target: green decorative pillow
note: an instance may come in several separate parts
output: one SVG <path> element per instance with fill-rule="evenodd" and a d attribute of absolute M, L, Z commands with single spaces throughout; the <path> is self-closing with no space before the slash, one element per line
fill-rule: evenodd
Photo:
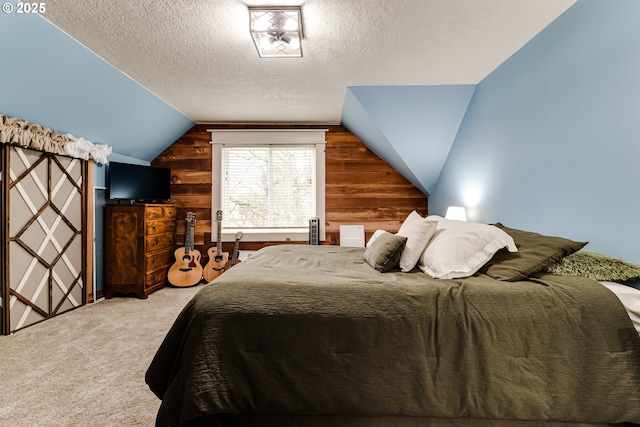
<path fill-rule="evenodd" d="M 401 257 L 403 251 L 406 245 L 407 237 L 396 235 L 388 232 L 384 232 L 377 237 L 366 249 L 364 255 L 364 260 L 371 266 L 378 271 L 382 272 L 386 272 L 397 266 Z"/>
<path fill-rule="evenodd" d="M 564 238 L 552 236 L 547 236 L 536 233 L 506 227 L 498 222 L 494 225 L 503 230 L 512 237 L 518 249 L 518 252 L 509 252 L 502 250 L 496 253 L 493 258 L 479 271 L 497 280 L 512 281 L 522 280 L 558 262 L 563 258 L 579 250 L 587 244 L 587 242 L 577 242 Z"/>
<path fill-rule="evenodd" d="M 640 279 L 640 265 L 638 265 L 605 255 L 593 252 L 585 251 L 579 251 L 564 258 L 556 264 L 549 266 L 546 271 L 556 275 L 577 276 L 587 277 L 599 281 L 603 281 L 622 282 Z"/>

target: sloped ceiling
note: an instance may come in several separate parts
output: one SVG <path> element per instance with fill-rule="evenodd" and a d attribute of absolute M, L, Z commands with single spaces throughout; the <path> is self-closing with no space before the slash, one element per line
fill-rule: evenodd
<path fill-rule="evenodd" d="M 468 106 L 475 88 L 475 85 L 443 85 L 439 86 L 397 86 L 349 87 L 345 99 L 342 116 L 342 123 L 362 140 L 367 142 L 368 147 L 391 165 L 426 194 L 430 194 L 433 190 Z"/>
<path fill-rule="evenodd" d="M 24 116 L 33 122 L 49 120 L 54 127 L 61 116 L 76 117 L 76 124 L 62 130 L 112 145 L 115 153 L 150 160 L 175 140 L 175 136 L 195 122 L 286 123 L 339 123 L 343 118 L 343 106 L 351 95 L 360 100 L 363 114 L 373 121 L 389 145 L 426 190 L 434 178 L 420 175 L 420 165 L 410 163 L 404 143 L 391 120 L 414 117 L 414 103 L 403 104 L 400 87 L 394 97 L 394 114 L 388 115 L 373 112 L 371 102 L 379 102 L 382 96 L 376 89 L 353 90 L 359 86 L 384 86 L 384 97 L 394 93 L 392 86 L 470 86 L 478 83 L 564 11 L 576 0 L 318 0 L 280 0 L 280 5 L 302 5 L 304 30 L 303 59 L 259 59 L 249 34 L 248 6 L 274 5 L 267 0 L 113 0 L 47 0 L 45 13 L 38 17 L 6 13 L 0 19 L 0 37 L 15 42 L 18 57 L 26 54 L 33 59 L 12 61 L 15 66 L 11 74 L 0 70 L 1 85 L 11 82 L 14 94 L 29 90 L 40 93 L 43 112 L 28 116 L 13 98 L 0 99 L 0 113 Z M 47 52 L 56 52 L 48 62 L 70 74 L 59 72 L 40 80 L 23 69 L 41 66 L 36 59 Z M 454 130 L 443 131 L 442 147 L 433 133 L 427 146 L 434 151 L 447 151 Z M 80 43 L 74 49 L 68 46 L 69 41 L 40 27 L 48 22 Z M 459 101 L 452 110 L 452 125 L 460 118 Z M 139 137 L 126 137 L 145 130 L 154 135 L 143 140 Z M 63 92 L 66 103 L 63 108 L 54 102 Z M 155 112 L 164 108 L 171 111 L 165 115 Z M 23 49 L 27 39 L 38 38 Z M 13 30 L 5 30 L 5 23 L 11 23 Z M 48 21 L 38 23 L 36 17 Z"/>
<path fill-rule="evenodd" d="M 92 142 L 111 146 L 114 151 L 130 158 L 150 161 L 194 125 L 192 121 L 102 59 L 38 16 L 0 13 L 0 38 L 3 42 L 2 53 L 3 60 L 0 69 L 0 113 L 13 117 L 19 117 L 64 133 L 70 133 L 77 137 L 83 137 Z"/>

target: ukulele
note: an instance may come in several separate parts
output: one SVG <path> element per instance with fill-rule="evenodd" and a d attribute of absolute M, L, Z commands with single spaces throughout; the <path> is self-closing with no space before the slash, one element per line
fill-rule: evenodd
<path fill-rule="evenodd" d="M 233 251 L 230 266 L 234 266 L 236 264 L 241 261 L 238 259 L 239 251 L 239 243 L 243 236 L 243 234 L 241 231 L 237 232 L 235 238 L 235 242 Z"/>
<path fill-rule="evenodd" d="M 222 216 L 222 210 L 218 210 L 216 214 L 217 220 L 217 246 L 208 250 L 209 261 L 204 269 L 204 277 L 207 282 L 211 282 L 220 275 L 228 268 L 229 256 L 228 252 L 223 252 L 221 240 Z"/>
<path fill-rule="evenodd" d="M 171 285 L 178 287 L 187 287 L 196 285 L 201 281 L 203 273 L 203 269 L 200 263 L 201 253 L 193 248 L 193 236 L 196 219 L 194 213 L 189 212 L 185 219 L 187 227 L 185 238 L 185 247 L 177 249 L 174 253 L 176 261 L 169 270 L 167 277 Z"/>

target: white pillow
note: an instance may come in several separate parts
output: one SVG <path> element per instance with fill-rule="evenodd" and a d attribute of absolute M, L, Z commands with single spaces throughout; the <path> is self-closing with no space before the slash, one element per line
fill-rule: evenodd
<path fill-rule="evenodd" d="M 437 228 L 434 236 L 420 257 L 419 268 L 427 274 L 435 278 L 446 279 L 458 278 L 471 276 L 493 257 L 498 250 L 505 247 L 511 252 L 516 252 L 517 248 L 512 238 L 504 231 L 492 225 L 445 219 L 437 216 Z M 435 216 L 427 218 L 434 220 Z"/>
<path fill-rule="evenodd" d="M 402 272 L 409 272 L 414 268 L 434 233 L 436 229 L 437 221 L 430 220 L 421 216 L 414 209 L 405 220 L 396 234 L 400 236 L 407 237 L 407 241 L 399 263 L 400 268 Z"/>
<path fill-rule="evenodd" d="M 378 237 L 386 232 L 387 231 L 379 229 L 374 232 L 374 233 L 370 238 L 367 243 L 366 246 L 369 247 Z"/>

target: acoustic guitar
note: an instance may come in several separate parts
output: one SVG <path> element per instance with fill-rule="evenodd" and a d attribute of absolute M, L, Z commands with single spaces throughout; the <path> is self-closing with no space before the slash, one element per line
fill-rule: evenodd
<path fill-rule="evenodd" d="M 237 232 L 235 238 L 235 242 L 231 261 L 230 266 L 233 266 L 241 261 L 238 259 L 239 253 L 239 243 L 243 236 L 243 234 L 241 231 Z"/>
<path fill-rule="evenodd" d="M 221 239 L 222 219 L 222 210 L 218 210 L 216 214 L 217 224 L 217 246 L 215 247 L 209 248 L 208 252 L 209 260 L 204 269 L 204 277 L 207 282 L 210 282 L 219 276 L 228 268 L 229 260 L 229 256 L 228 252 L 223 252 Z"/>
<path fill-rule="evenodd" d="M 200 262 L 201 256 L 200 252 L 193 247 L 193 236 L 196 219 L 194 212 L 189 212 L 185 218 L 186 224 L 185 246 L 177 249 L 174 253 L 176 261 L 170 268 L 167 277 L 170 284 L 177 287 L 188 287 L 196 285 L 202 280 L 203 273 L 203 269 Z"/>

